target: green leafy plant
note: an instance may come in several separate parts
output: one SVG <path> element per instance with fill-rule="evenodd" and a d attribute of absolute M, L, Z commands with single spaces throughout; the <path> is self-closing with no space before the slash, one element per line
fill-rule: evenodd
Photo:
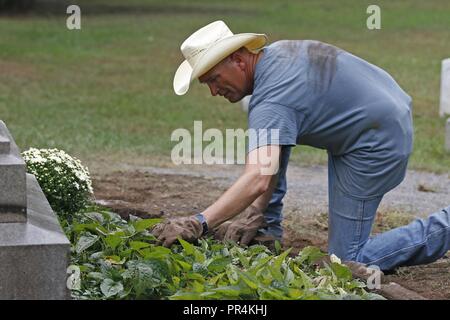
<path fill-rule="evenodd" d="M 60 214 L 72 214 L 84 208 L 87 204 L 93 192 L 92 185 L 88 169 L 82 165 L 80 161 L 61 150 L 55 149 L 39 149 L 32 148 L 22 153 L 23 158 L 26 163 L 28 172 L 34 175 L 53 209 Z"/>
<path fill-rule="evenodd" d="M 273 254 L 266 246 L 258 245 L 242 248 L 231 243 L 223 243 L 210 239 L 203 239 L 194 245 L 179 238 L 179 244 L 169 249 L 158 245 L 157 240 L 148 230 L 161 220 L 157 219 L 141 219 L 133 217 L 128 221 L 124 221 L 116 214 L 101 210 L 75 214 L 72 223 L 64 222 L 64 228 L 73 245 L 71 263 L 80 269 L 81 287 L 72 290 L 73 297 L 77 299 L 377 299 L 382 297 L 366 292 L 364 283 L 354 279 L 348 267 L 337 262 L 326 263 L 321 266 L 317 262 L 327 254 L 314 247 L 307 247 L 294 257 L 289 256 L 289 250 Z"/>

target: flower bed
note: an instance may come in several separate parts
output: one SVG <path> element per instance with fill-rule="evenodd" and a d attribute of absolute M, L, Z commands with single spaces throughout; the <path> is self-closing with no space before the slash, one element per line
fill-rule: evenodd
<path fill-rule="evenodd" d="M 349 268 L 338 261 L 326 263 L 321 266 L 316 262 L 326 255 L 316 247 L 306 247 L 295 257 L 289 257 L 289 250 L 280 253 L 280 245 L 274 253 L 264 246 L 258 245 L 242 248 L 229 243 L 222 243 L 209 239 L 202 239 L 196 246 L 180 239 L 180 245 L 176 245 L 169 249 L 158 245 L 156 239 L 148 230 L 160 219 L 144 219 L 134 218 L 129 221 L 122 220 L 119 215 L 106 211 L 97 210 L 74 215 L 72 223 L 63 220 L 64 230 L 73 244 L 71 261 L 73 269 L 79 268 L 81 276 L 72 283 L 72 296 L 77 299 L 277 299 L 379 299 L 383 297 L 366 291 L 364 283 L 353 278 Z"/>
<path fill-rule="evenodd" d="M 125 221 L 117 214 L 94 207 L 86 208 L 93 191 L 88 169 L 82 166 L 80 161 L 57 149 L 32 149 L 22 153 L 29 172 L 35 175 L 52 207 L 57 213 L 66 234 L 72 243 L 71 254 L 71 265 L 68 270 L 74 272 L 67 281 L 74 299 L 292 299 L 383 299 L 378 295 L 366 292 L 364 283 L 352 277 L 351 271 L 336 258 L 327 263 L 318 263 L 326 254 L 314 247 L 306 247 L 294 257 L 289 256 L 290 250 L 282 252 L 279 242 L 275 246 L 275 253 L 261 245 L 254 245 L 244 249 L 232 243 L 223 243 L 208 239 L 202 239 L 195 245 L 179 239 L 179 244 L 170 248 L 161 247 L 149 230 L 161 219 L 142 219 L 131 216 L 130 221 Z"/>

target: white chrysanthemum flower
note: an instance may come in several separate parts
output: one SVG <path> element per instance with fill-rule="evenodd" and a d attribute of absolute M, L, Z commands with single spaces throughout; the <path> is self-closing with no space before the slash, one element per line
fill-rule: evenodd
<path fill-rule="evenodd" d="M 22 153 L 23 158 L 27 165 L 27 171 L 35 175 L 41 187 L 54 210 L 60 212 L 74 212 L 81 209 L 87 202 L 89 198 L 93 193 L 92 184 L 89 173 L 88 168 L 84 167 L 79 159 L 72 157 L 62 150 L 55 149 L 41 149 L 32 148 Z"/>

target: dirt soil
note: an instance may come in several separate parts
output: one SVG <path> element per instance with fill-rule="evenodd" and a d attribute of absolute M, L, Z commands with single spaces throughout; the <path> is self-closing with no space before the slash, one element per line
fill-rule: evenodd
<path fill-rule="evenodd" d="M 95 195 L 98 203 L 110 208 L 125 218 L 132 214 L 146 218 L 151 217 L 160 217 L 164 218 L 189 215 L 203 210 L 215 201 L 226 189 L 231 184 L 213 175 L 192 175 L 184 173 L 179 174 L 150 171 L 134 170 L 123 170 L 94 176 L 93 183 Z M 394 273 L 386 276 L 385 280 L 396 282 L 407 288 L 416 292 L 429 299 L 450 299 L 450 258 L 446 257 L 428 265 L 400 268 Z M 324 251 L 327 247 L 327 215 L 324 209 L 319 214 L 306 216 L 296 213 L 297 207 L 288 207 L 285 213 L 283 247 L 293 247 L 295 252 L 308 245 L 318 246 Z M 374 232 L 380 232 L 408 222 L 412 217 L 396 212 L 386 212 L 380 211 L 374 226 Z"/>

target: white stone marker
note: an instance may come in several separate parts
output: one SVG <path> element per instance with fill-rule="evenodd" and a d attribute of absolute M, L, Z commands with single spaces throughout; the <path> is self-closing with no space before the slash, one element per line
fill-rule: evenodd
<path fill-rule="evenodd" d="M 251 97 L 251 95 L 247 95 L 249 96 L 246 96 L 242 99 L 240 101 L 241 107 L 243 111 L 247 113 L 248 112 L 249 104 Z"/>
<path fill-rule="evenodd" d="M 445 116 L 446 115 L 450 115 L 450 58 L 449 58 L 442 61 L 441 85 L 440 106 L 440 111 L 439 113 L 441 117 Z"/>

